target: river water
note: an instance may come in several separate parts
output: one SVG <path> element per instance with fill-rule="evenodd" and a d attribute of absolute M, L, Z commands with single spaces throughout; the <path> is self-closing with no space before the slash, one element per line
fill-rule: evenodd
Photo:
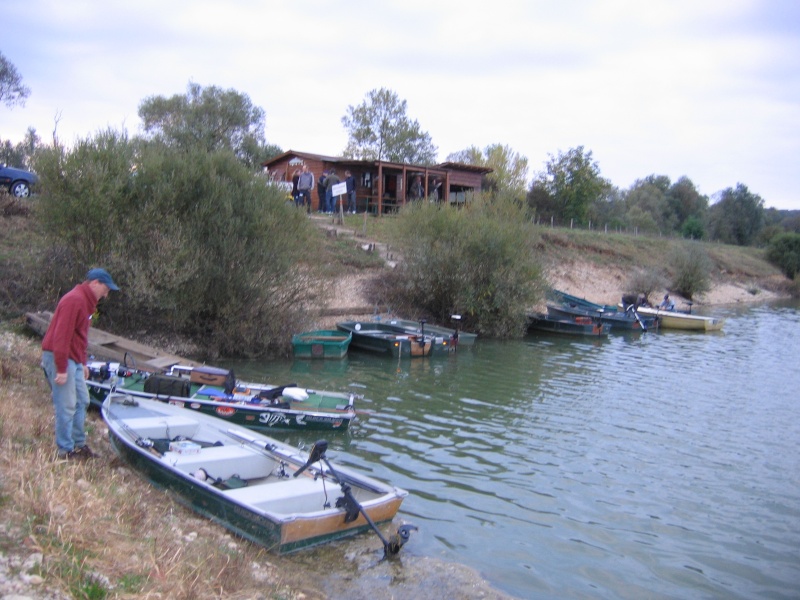
<path fill-rule="evenodd" d="M 514 341 L 482 340 L 450 357 L 395 361 L 353 351 L 343 361 L 292 361 L 235 364 L 238 377 L 327 389 L 352 390 L 365 395 L 357 407 L 365 412 L 351 431 L 327 436 L 333 463 L 352 465 L 409 491 L 398 518 L 420 527 L 402 553 L 466 564 L 477 571 L 500 591 L 521 598 L 800 598 L 800 311 L 797 302 L 715 309 L 712 315 L 727 317 L 723 333 L 655 332 L 611 336 L 603 341 L 536 336 Z M 315 439 L 293 432 L 275 436 L 308 448 Z"/>

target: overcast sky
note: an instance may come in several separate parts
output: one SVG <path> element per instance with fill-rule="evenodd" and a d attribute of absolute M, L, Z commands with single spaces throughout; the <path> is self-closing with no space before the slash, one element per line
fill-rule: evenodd
<path fill-rule="evenodd" d="M 266 111 L 266 139 L 284 149 L 340 155 L 348 139 L 340 120 L 350 105 L 359 105 L 370 90 L 386 86 L 407 102 L 407 114 L 430 134 L 443 162 L 449 154 L 471 146 L 507 145 L 530 161 L 529 179 L 542 169 L 549 157 L 578 146 L 592 152 L 603 176 L 622 189 L 647 175 L 688 176 L 708 197 L 742 182 L 769 207 L 800 209 L 800 0 L 390 0 L 356 1 L 200 0 L 3 0 L 0 10 L 0 50 L 15 66 L 32 92 L 24 107 L 0 107 L 0 138 L 18 142 L 30 125 L 49 143 L 57 118 L 59 140 L 68 144 L 109 127 L 139 133 L 138 104 L 148 96 L 183 94 L 189 82 L 237 90 Z"/>

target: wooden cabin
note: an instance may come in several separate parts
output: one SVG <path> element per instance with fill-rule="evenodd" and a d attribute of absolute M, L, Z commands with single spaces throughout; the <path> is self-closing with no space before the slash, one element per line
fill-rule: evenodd
<path fill-rule="evenodd" d="M 480 192 L 484 176 L 491 172 L 491 168 L 447 162 L 432 166 L 352 159 L 289 150 L 263 163 L 264 170 L 272 180 L 290 182 L 295 171 L 301 170 L 306 164 L 318 183 L 324 171 L 334 170 L 342 182 L 345 178 L 345 171 L 350 171 L 355 178 L 357 206 L 359 212 L 368 211 L 377 215 L 395 211 L 407 202 L 424 199 L 440 202 L 446 201 L 452 204 L 463 204 L 470 193 Z M 320 210 L 324 200 L 316 190 L 312 195 L 312 210 Z"/>

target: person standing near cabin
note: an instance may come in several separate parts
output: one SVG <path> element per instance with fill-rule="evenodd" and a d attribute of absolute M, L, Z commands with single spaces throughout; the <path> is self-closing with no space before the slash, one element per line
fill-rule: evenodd
<path fill-rule="evenodd" d="M 334 169 L 331 169 L 325 182 L 326 190 L 326 213 L 330 214 L 334 213 L 335 205 L 333 194 L 333 186 L 341 182 Z"/>
<path fill-rule="evenodd" d="M 326 208 L 325 204 L 326 186 L 326 181 L 328 173 L 327 170 L 324 170 L 317 184 L 317 190 L 319 205 L 318 212 L 324 213 Z"/>
<path fill-rule="evenodd" d="M 299 190 L 298 186 L 300 174 L 300 170 L 296 169 L 293 173 L 292 178 L 292 197 L 294 202 L 296 206 L 299 206 Z"/>
<path fill-rule="evenodd" d="M 120 290 L 108 272 L 100 267 L 89 271 L 84 281 L 62 297 L 57 306 L 42 342 L 42 367 L 51 389 L 55 415 L 55 433 L 58 458 L 71 460 L 93 458 L 93 453 L 86 444 L 85 417 L 89 402 L 89 395 L 85 380 L 89 377 L 88 362 L 88 334 L 91 318 L 100 299 L 107 297 L 110 291 Z"/>
<path fill-rule="evenodd" d="M 438 202 L 439 198 L 439 190 L 442 184 L 442 182 L 437 178 L 433 180 L 432 188 L 430 194 L 431 201 Z"/>
<path fill-rule="evenodd" d="M 314 175 L 308 170 L 308 166 L 304 164 L 297 183 L 299 197 L 298 204 L 300 206 L 305 206 L 307 212 L 311 212 L 311 193 L 315 186 Z"/>
<path fill-rule="evenodd" d="M 410 198 L 413 200 L 418 200 L 424 197 L 424 188 L 422 183 L 421 176 L 416 176 L 412 185 L 409 191 L 410 193 Z"/>
<path fill-rule="evenodd" d="M 356 214 L 356 182 L 354 177 L 348 169 L 345 173 L 346 193 L 348 201 L 347 212 L 352 214 Z"/>

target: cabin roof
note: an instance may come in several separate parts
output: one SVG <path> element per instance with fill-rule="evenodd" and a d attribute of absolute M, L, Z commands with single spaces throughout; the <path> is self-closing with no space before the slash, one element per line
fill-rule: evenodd
<path fill-rule="evenodd" d="M 420 165 L 408 163 L 399 163 L 388 161 L 368 160 L 298 151 L 290 149 L 262 163 L 262 166 L 267 167 L 280 162 L 291 156 L 313 160 L 344 165 L 381 165 L 392 168 L 432 172 L 433 171 L 464 171 L 483 174 L 487 174 L 493 171 L 492 168 L 453 162 L 445 162 L 435 165 Z"/>

